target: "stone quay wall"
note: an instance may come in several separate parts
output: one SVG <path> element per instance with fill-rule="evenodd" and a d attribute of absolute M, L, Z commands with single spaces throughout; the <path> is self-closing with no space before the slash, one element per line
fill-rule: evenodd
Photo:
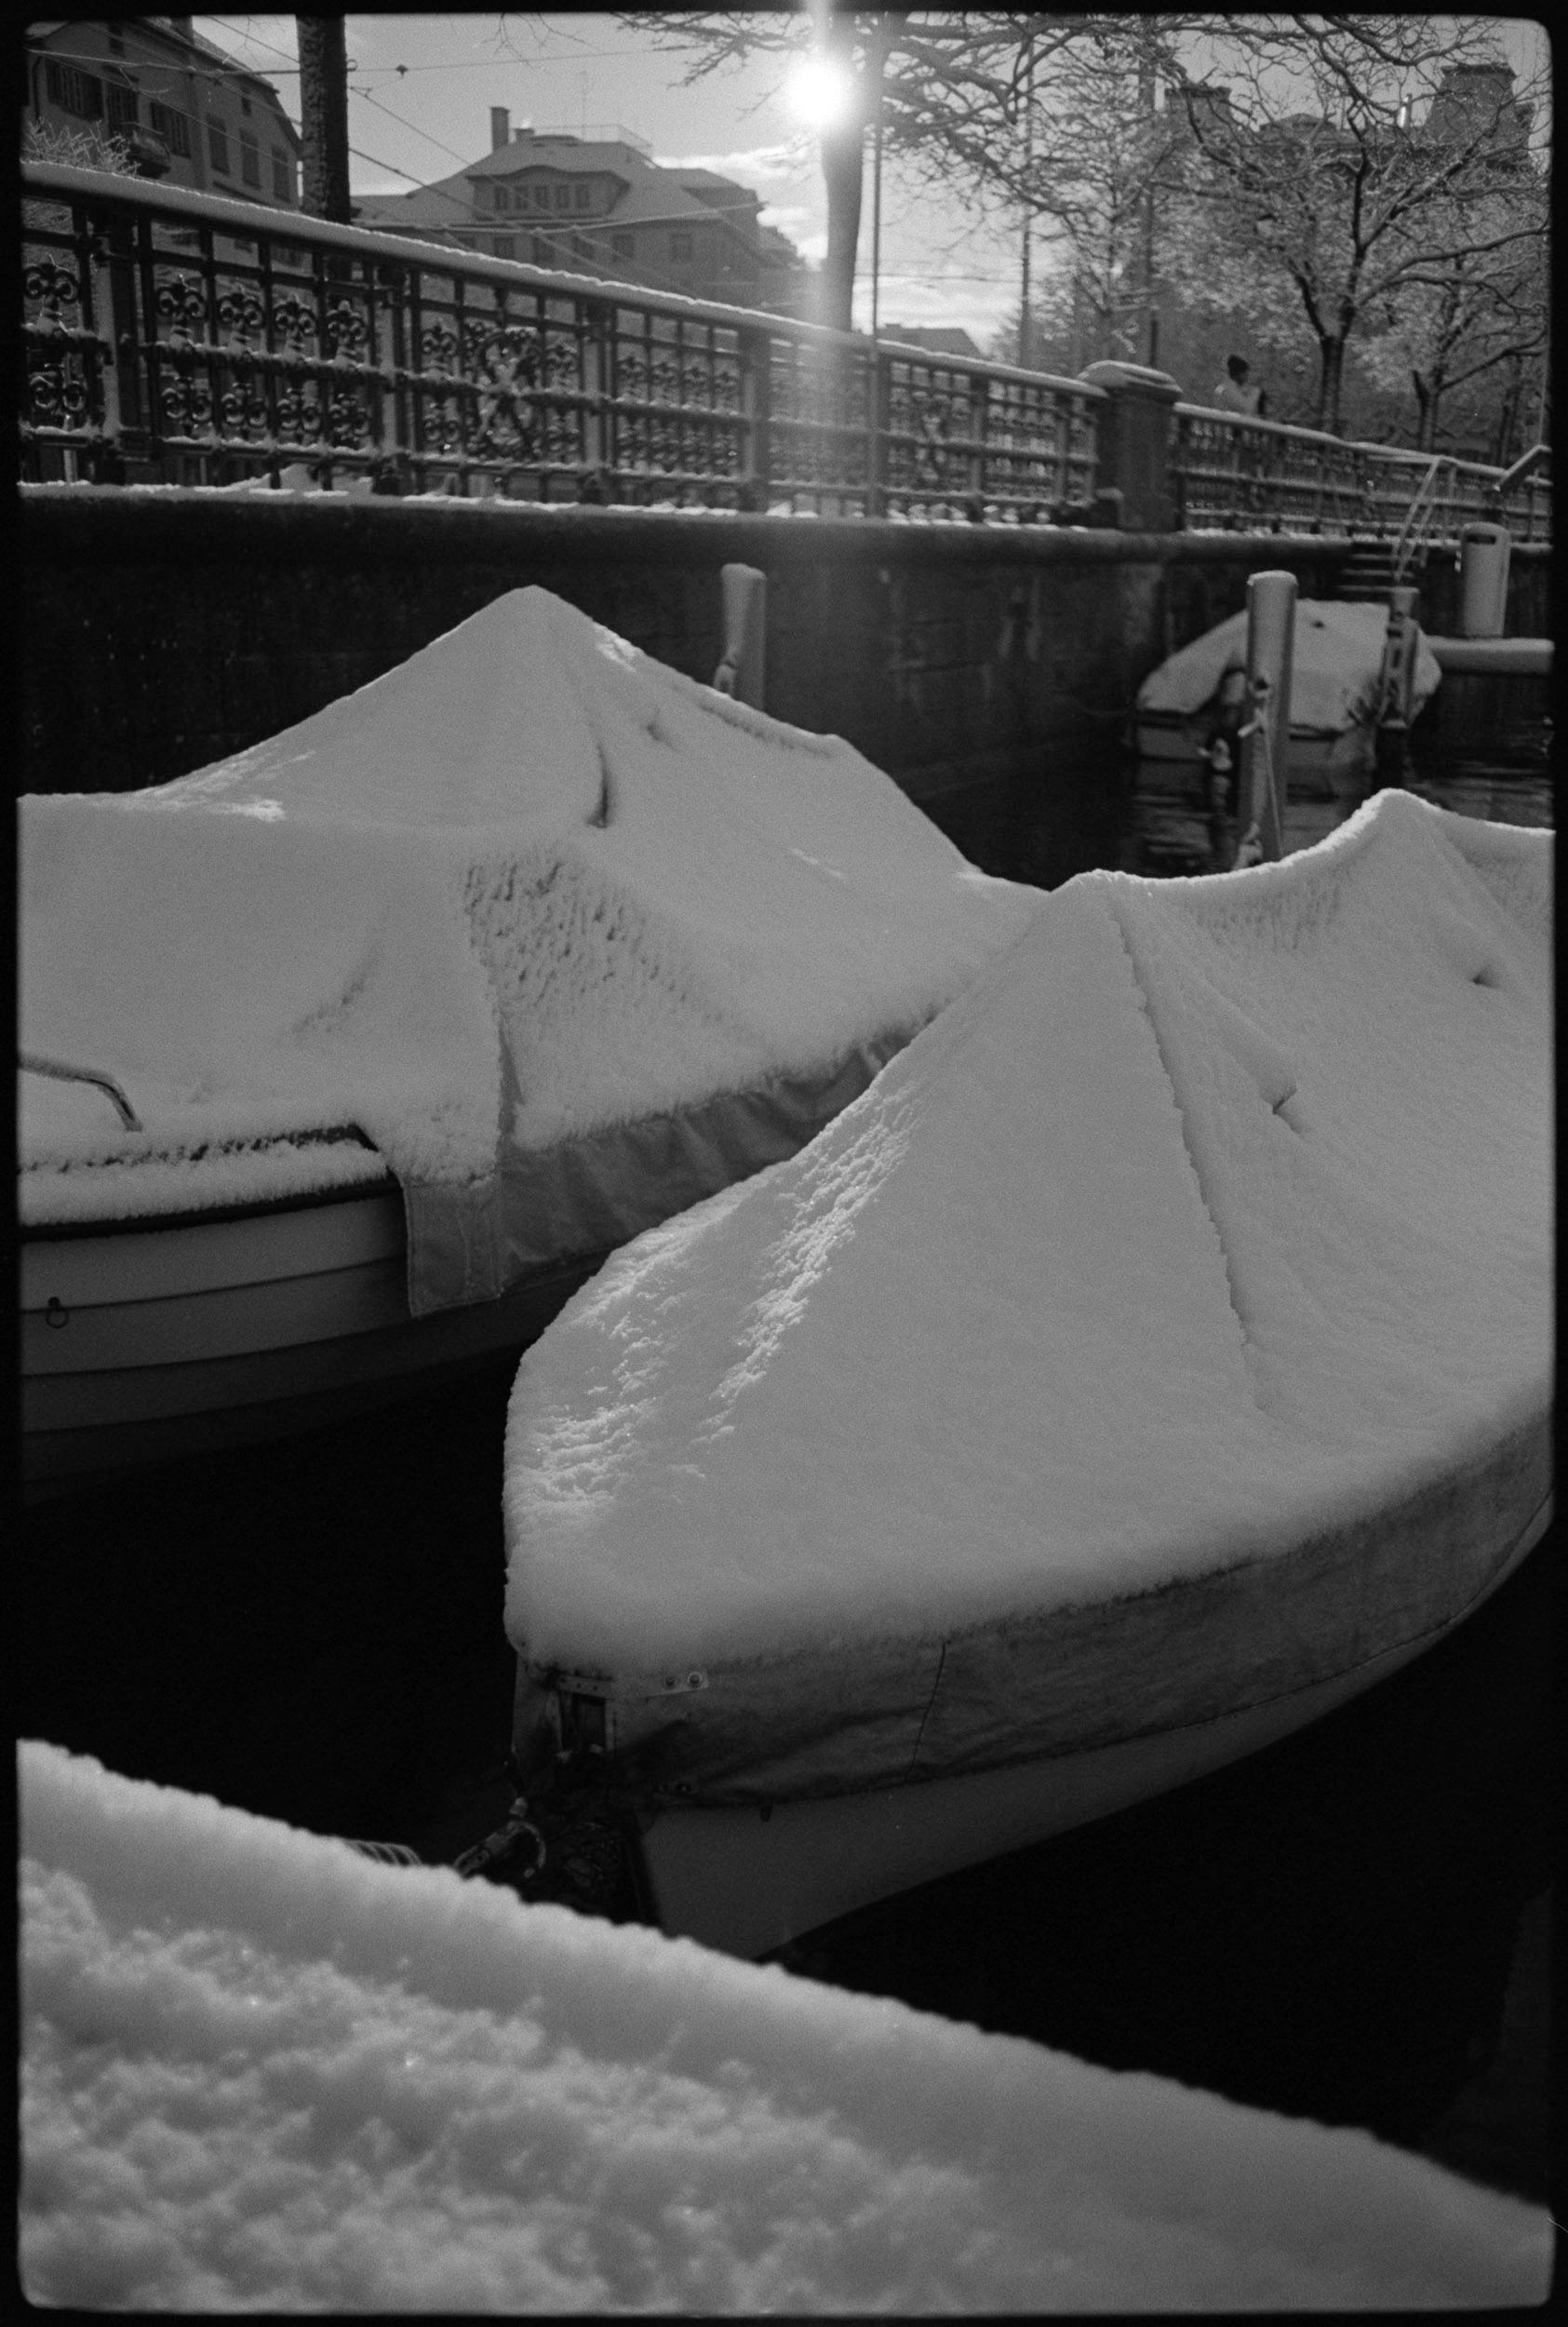
<path fill-rule="evenodd" d="M 22 490 L 24 790 L 120 791 L 173 779 L 263 739 L 382 673 L 507 590 L 540 584 L 690 677 L 710 679 L 722 653 L 720 567 L 732 560 L 759 568 L 768 579 L 765 708 L 788 721 L 842 734 L 891 775 L 977 864 L 1051 887 L 1081 869 L 1121 862 L 1129 826 L 1131 768 L 1121 747 L 1136 686 L 1165 655 L 1243 605 L 1250 572 L 1288 567 L 1305 596 L 1331 596 L 1349 546 L 1344 539 L 1263 534 L 1184 534 L 543 506 L 539 504 L 34 485 Z M 1516 594 L 1545 565 L 1515 553 Z"/>

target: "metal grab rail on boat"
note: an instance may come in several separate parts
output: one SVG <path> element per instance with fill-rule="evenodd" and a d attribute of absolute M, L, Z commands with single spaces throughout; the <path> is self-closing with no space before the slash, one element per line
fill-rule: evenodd
<path fill-rule="evenodd" d="M 54 1079 L 85 1083 L 102 1090 L 115 1107 L 122 1127 L 138 1133 L 144 1127 L 117 1081 L 104 1071 L 78 1067 L 35 1054 L 19 1053 L 19 1068 L 20 1071 L 38 1074 Z"/>

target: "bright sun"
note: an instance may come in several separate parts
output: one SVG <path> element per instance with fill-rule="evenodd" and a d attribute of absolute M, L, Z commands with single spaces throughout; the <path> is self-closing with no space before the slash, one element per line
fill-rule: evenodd
<path fill-rule="evenodd" d="M 791 68 L 785 82 L 785 94 L 794 112 L 812 128 L 824 128 L 842 119 L 849 109 L 854 93 L 854 80 L 848 69 L 831 59 L 816 55 L 800 59 Z"/>

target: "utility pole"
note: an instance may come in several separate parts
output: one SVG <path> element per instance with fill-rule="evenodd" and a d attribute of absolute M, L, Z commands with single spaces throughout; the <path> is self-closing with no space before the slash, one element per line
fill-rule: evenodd
<path fill-rule="evenodd" d="M 1021 368 L 1030 368 L 1031 319 L 1030 305 L 1031 212 L 1029 188 L 1032 172 L 1033 139 L 1034 34 L 1030 33 L 1027 43 L 1025 87 L 1025 154 L 1024 160 L 1025 192 L 1022 226 L 1021 283 L 1018 361 Z"/>
<path fill-rule="evenodd" d="M 1159 326 L 1156 282 L 1156 198 L 1153 180 L 1154 159 L 1159 136 L 1153 27 L 1146 22 L 1142 30 L 1139 76 L 1139 95 L 1146 144 L 1145 168 L 1148 173 L 1143 202 L 1141 262 L 1146 326 L 1146 364 L 1158 368 Z"/>
<path fill-rule="evenodd" d="M 296 17 L 301 74 L 302 132 L 303 152 L 303 210 L 310 215 L 346 224 L 351 222 L 348 160 L 346 54 L 343 17 Z"/>

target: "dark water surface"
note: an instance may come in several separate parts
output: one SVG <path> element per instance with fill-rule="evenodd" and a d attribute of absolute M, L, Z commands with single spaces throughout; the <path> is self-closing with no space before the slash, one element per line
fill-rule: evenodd
<path fill-rule="evenodd" d="M 1546 681 L 1481 682 L 1481 693 L 1450 676 L 1413 728 L 1401 778 L 1409 789 L 1450 811 L 1480 819 L 1554 829 L 1555 739 L 1551 721 L 1541 707 Z M 1207 771 L 1194 763 L 1132 760 L 1123 868 L 1147 876 L 1186 875 L 1228 869 L 1236 832 L 1210 815 Z M 1388 777 L 1371 773 L 1360 789 L 1339 799 L 1307 796 L 1298 785 L 1287 793 L 1282 822 L 1286 854 L 1322 841 Z"/>
<path fill-rule="evenodd" d="M 1513 1580 L 1448 1643 L 1303 1736 L 1162 1800 L 848 1918 L 797 1946 L 793 1968 L 1122 2067 L 1146 2068 L 1253 2104 L 1374 2131 L 1505 2188 L 1546 2198 L 1548 1919 L 1555 1798 L 1548 1786 L 1548 1644 L 1556 1570 L 1549 1536 Z M 502 1433 L 511 1367 L 502 1365 L 449 1391 L 285 1444 L 208 1458 L 30 1511 L 19 1567 L 18 1726 L 136 1776 L 172 1783 L 322 1832 L 420 1842 L 480 1799 L 508 1744 L 513 1660 L 503 1633 Z"/>

